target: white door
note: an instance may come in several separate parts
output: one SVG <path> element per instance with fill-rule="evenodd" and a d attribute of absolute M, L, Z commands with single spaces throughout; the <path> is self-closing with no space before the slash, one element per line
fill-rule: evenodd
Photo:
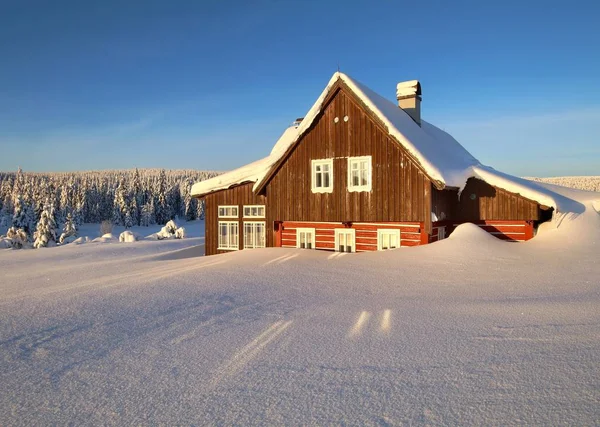
<path fill-rule="evenodd" d="M 338 252 L 355 252 L 355 229 L 336 229 L 335 236 L 335 250 Z"/>

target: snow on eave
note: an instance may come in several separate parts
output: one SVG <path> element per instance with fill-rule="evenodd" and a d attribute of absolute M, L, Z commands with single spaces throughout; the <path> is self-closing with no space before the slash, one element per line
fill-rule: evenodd
<path fill-rule="evenodd" d="M 225 189 L 245 183 L 256 182 L 265 171 L 270 168 L 274 161 L 281 156 L 281 151 L 286 149 L 289 144 L 289 140 L 294 138 L 297 131 L 297 126 L 290 126 L 285 130 L 276 143 L 269 156 L 213 178 L 196 183 L 192 186 L 191 193 L 192 197 L 201 197 L 207 194 Z"/>
<path fill-rule="evenodd" d="M 541 205 L 554 208 L 556 211 L 565 212 L 577 212 L 579 203 L 572 199 L 557 193 L 542 185 L 536 182 L 506 174 L 491 167 L 479 164 L 471 168 L 469 176 L 480 179 L 491 185 L 502 189 L 511 193 L 518 194 L 526 198 L 534 201 Z M 465 187 L 463 186 L 460 191 Z"/>
<path fill-rule="evenodd" d="M 255 182 L 257 178 L 259 169 L 261 171 L 268 159 L 268 157 L 264 158 L 231 171 L 206 180 L 201 181 L 194 184 L 191 189 L 191 197 L 201 197 L 207 194 L 232 187 L 233 186 L 249 182 Z"/>

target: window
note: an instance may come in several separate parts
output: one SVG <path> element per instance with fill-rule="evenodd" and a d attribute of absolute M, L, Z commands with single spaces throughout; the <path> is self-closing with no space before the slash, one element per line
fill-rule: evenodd
<path fill-rule="evenodd" d="M 244 222 L 244 249 L 259 248 L 263 248 L 266 246 L 265 239 L 265 222 Z"/>
<path fill-rule="evenodd" d="M 400 247 L 400 230 L 382 229 L 378 229 L 378 250 L 383 250 L 394 249 Z"/>
<path fill-rule="evenodd" d="M 265 218 L 265 205 L 246 205 L 243 207 L 244 211 L 244 218 L 257 217 Z"/>
<path fill-rule="evenodd" d="M 239 227 L 237 221 L 233 222 L 227 221 L 219 221 L 219 228 L 218 249 L 227 250 L 239 250 Z"/>
<path fill-rule="evenodd" d="M 297 228 L 297 248 L 308 249 L 315 249 L 315 228 Z"/>
<path fill-rule="evenodd" d="M 335 229 L 335 250 L 339 252 L 355 252 L 355 229 Z"/>
<path fill-rule="evenodd" d="M 350 157 L 348 160 L 348 189 L 350 192 L 367 191 L 371 191 L 372 184 L 371 161 L 371 156 L 365 156 L 361 157 Z"/>
<path fill-rule="evenodd" d="M 327 159 L 323 160 L 311 160 L 312 170 L 312 183 L 311 185 L 313 193 L 323 193 L 327 192 L 329 193 L 333 191 L 333 159 Z"/>
<path fill-rule="evenodd" d="M 221 218 L 238 218 L 238 206 L 233 205 L 235 206 L 218 206 L 218 217 Z"/>

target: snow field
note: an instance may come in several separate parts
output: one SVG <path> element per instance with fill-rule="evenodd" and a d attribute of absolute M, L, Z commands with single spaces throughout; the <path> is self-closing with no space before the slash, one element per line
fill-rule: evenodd
<path fill-rule="evenodd" d="M 465 223 L 446 240 L 426 246 L 375 253 L 351 254 L 272 248 L 201 257 L 203 238 L 111 244 L 68 245 L 50 250 L 0 252 L 0 397 L 0 420 L 7 425 L 71 424 L 82 425 L 162 424 L 229 425 L 449 425 L 595 425 L 600 419 L 600 299 L 598 251 L 600 243 L 600 217 L 594 208 L 597 196 L 579 197 L 583 212 L 562 214 L 530 241 L 517 244 L 500 241 Z"/>

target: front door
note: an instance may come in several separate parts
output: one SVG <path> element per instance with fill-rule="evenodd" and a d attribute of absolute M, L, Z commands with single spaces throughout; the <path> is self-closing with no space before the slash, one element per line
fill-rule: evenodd
<path fill-rule="evenodd" d="M 335 250 L 339 252 L 355 252 L 355 229 L 336 229 L 335 240 Z"/>

